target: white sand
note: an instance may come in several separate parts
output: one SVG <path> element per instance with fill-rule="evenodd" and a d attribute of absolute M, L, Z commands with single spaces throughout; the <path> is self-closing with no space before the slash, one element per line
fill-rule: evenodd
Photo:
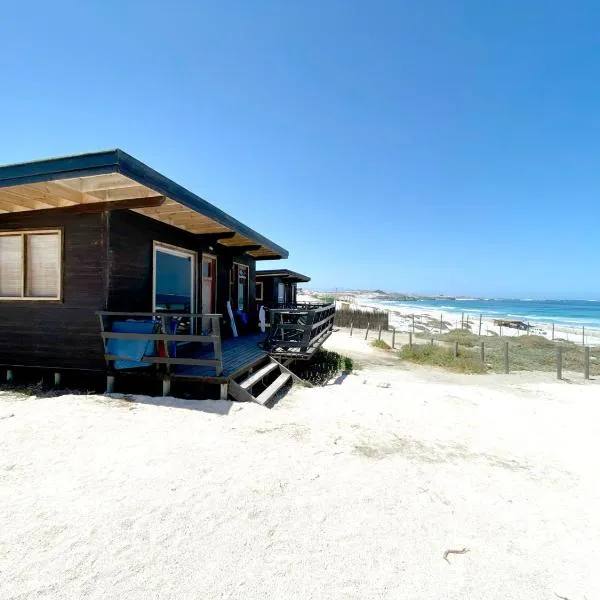
<path fill-rule="evenodd" d="M 599 385 L 556 382 L 547 374 L 468 377 L 419 368 L 373 366 L 322 389 L 295 388 L 271 412 L 257 405 L 141 398 L 135 403 L 95 396 L 25 398 L 0 392 L 0 598 L 54 598 L 348 599 L 552 599 L 559 595 L 575 600 L 600 596 L 600 528 L 597 424 L 600 417 Z M 383 355 L 354 339 L 351 352 L 371 356 L 375 364 Z M 465 548 L 470 552 L 443 561 L 445 550 Z M 330 344 L 347 345 L 334 334 Z"/>

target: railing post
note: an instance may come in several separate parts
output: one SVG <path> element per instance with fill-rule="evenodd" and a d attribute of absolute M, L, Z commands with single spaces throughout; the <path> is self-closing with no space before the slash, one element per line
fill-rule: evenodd
<path fill-rule="evenodd" d="M 367 340 L 370 326 L 370 324 L 368 321 L 367 326 L 366 332 L 365 334 L 365 338 L 363 339 Z"/>
<path fill-rule="evenodd" d="M 380 342 L 381 338 L 382 326 L 380 323 L 378 330 L 378 339 Z"/>
<path fill-rule="evenodd" d="M 168 325 L 167 326 L 166 316 L 160 314 L 159 318 L 161 329 L 163 334 L 169 334 Z M 165 357 L 167 360 L 170 358 L 169 347 L 169 341 L 165 340 L 162 342 L 164 346 Z M 168 361 L 165 365 L 166 374 L 170 374 L 170 365 Z M 192 317 L 190 317 L 190 332 L 193 331 L 193 324 Z M 169 394 L 164 392 L 164 380 L 163 382 L 163 397 Z"/>
<path fill-rule="evenodd" d="M 413 335 L 412 332 L 409 332 L 409 349 L 412 349 L 413 344 L 412 343 L 412 339 Z"/>
<path fill-rule="evenodd" d="M 222 349 L 220 327 L 219 317 L 212 317 L 213 335 L 213 346 L 215 358 L 217 364 L 215 368 L 216 374 L 218 376 L 222 375 L 223 371 L 223 362 Z"/>
<path fill-rule="evenodd" d="M 504 344 L 504 368 L 505 374 L 509 374 L 509 347 L 508 342 L 507 340 Z"/>
<path fill-rule="evenodd" d="M 485 354 L 484 343 L 482 340 L 480 343 L 480 358 L 482 363 L 485 363 Z"/>
<path fill-rule="evenodd" d="M 562 378 L 562 368 L 563 364 L 562 357 L 562 348 L 559 347 L 557 351 L 557 356 L 556 354 L 557 362 L 557 379 L 561 380 Z"/>
<path fill-rule="evenodd" d="M 590 376 L 590 349 L 587 345 L 584 349 L 584 379 L 589 380 Z"/>
<path fill-rule="evenodd" d="M 307 313 L 305 328 L 303 335 L 302 340 L 301 352 L 307 352 L 311 341 L 312 333 L 312 327 L 314 323 L 316 312 L 313 310 L 309 310 Z"/>
<path fill-rule="evenodd" d="M 396 333 L 395 328 L 393 328 L 392 333 L 392 349 L 396 348 L 395 347 L 395 337 Z"/>

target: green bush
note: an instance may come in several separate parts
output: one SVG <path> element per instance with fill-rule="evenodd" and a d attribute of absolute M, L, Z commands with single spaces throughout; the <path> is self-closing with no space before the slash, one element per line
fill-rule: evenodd
<path fill-rule="evenodd" d="M 338 353 L 320 348 L 308 362 L 302 361 L 297 361 L 291 368 L 298 377 L 316 385 L 324 385 L 329 380 L 343 372 L 351 372 L 356 366 L 351 358 L 342 355 Z"/>
<path fill-rule="evenodd" d="M 448 348 L 444 348 L 439 346 L 425 345 L 414 345 L 410 347 L 407 345 L 402 347 L 400 354 L 402 359 L 419 364 L 441 367 L 454 371 L 462 373 L 486 373 L 486 367 L 481 362 L 478 356 L 470 350 L 459 348 L 458 356 L 454 357 L 454 351 Z"/>
<path fill-rule="evenodd" d="M 386 350 L 390 350 L 391 348 L 384 340 L 380 340 L 378 339 L 371 342 L 371 346 L 379 349 Z"/>

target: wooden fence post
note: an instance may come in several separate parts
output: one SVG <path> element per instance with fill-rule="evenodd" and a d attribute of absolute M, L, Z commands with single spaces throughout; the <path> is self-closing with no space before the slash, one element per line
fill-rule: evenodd
<path fill-rule="evenodd" d="M 468 331 L 469 329 L 469 315 L 467 315 L 466 323 L 466 327 Z"/>
<path fill-rule="evenodd" d="M 353 322 L 351 322 L 350 329 L 350 337 L 352 337 L 353 333 Z"/>
<path fill-rule="evenodd" d="M 509 374 L 509 349 L 508 342 L 507 340 L 504 344 L 504 368 L 505 374 Z"/>
<path fill-rule="evenodd" d="M 395 328 L 393 328 L 392 333 L 392 349 L 396 348 L 395 347 L 395 337 L 396 331 L 395 333 Z"/>
<path fill-rule="evenodd" d="M 559 347 L 557 351 L 557 379 L 561 380 L 562 378 L 562 368 L 563 364 L 562 357 L 562 348 Z"/>
<path fill-rule="evenodd" d="M 413 344 L 412 343 L 412 336 L 413 336 L 412 332 L 409 332 L 409 349 L 412 349 Z"/>
<path fill-rule="evenodd" d="M 482 315 L 480 312 L 479 325 L 479 330 L 478 335 L 481 336 L 482 320 Z"/>
<path fill-rule="evenodd" d="M 381 340 L 382 325 L 380 323 L 378 330 L 378 340 Z"/>
<path fill-rule="evenodd" d="M 461 329 L 465 328 L 464 327 L 464 312 L 462 312 L 461 315 Z"/>
<path fill-rule="evenodd" d="M 485 363 L 485 354 L 484 343 L 482 340 L 480 343 L 480 358 L 482 363 Z"/>
<path fill-rule="evenodd" d="M 554 341 L 555 337 L 555 326 L 553 322 L 552 324 L 552 341 Z"/>
<path fill-rule="evenodd" d="M 441 314 L 440 319 L 440 334 L 442 334 L 443 328 L 443 314 Z"/>
<path fill-rule="evenodd" d="M 434 340 L 435 339 L 431 338 L 430 343 L 430 344 L 433 348 L 434 344 Z"/>
<path fill-rule="evenodd" d="M 415 322 L 414 313 L 412 316 L 412 332 L 414 335 L 415 327 Z"/>
<path fill-rule="evenodd" d="M 500 325 L 499 328 L 499 334 L 501 338 L 502 336 L 502 325 Z"/>
<path fill-rule="evenodd" d="M 457 340 L 454 345 L 454 356 L 455 358 L 458 357 L 458 352 L 459 344 Z"/>
<path fill-rule="evenodd" d="M 363 339 L 367 340 L 370 326 L 370 324 L 368 321 L 367 326 L 366 332 L 365 334 L 365 338 Z"/>
<path fill-rule="evenodd" d="M 590 364 L 590 348 L 586 346 L 584 349 L 584 379 L 589 380 L 590 376 L 589 370 Z"/>
<path fill-rule="evenodd" d="M 582 345 L 585 346 L 585 326 L 582 326 Z"/>

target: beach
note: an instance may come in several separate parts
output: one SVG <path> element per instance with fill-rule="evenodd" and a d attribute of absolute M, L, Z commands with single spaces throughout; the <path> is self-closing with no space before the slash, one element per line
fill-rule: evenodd
<path fill-rule="evenodd" d="M 595 427 L 600 417 L 597 382 L 557 382 L 549 373 L 467 376 L 402 363 L 396 354 L 373 349 L 368 342 L 338 330 L 325 344 L 354 358 L 358 368 L 318 388 L 294 387 L 271 411 L 256 404 L 111 395 L 28 396 L 11 391 L 0 391 L 0 595 L 3 599 L 140 598 L 317 599 L 376 598 L 481 599 L 594 598 L 600 594 L 597 541 L 600 536 L 596 455 L 600 449 Z"/>
<path fill-rule="evenodd" d="M 557 322 L 553 324 L 515 315 L 499 314 L 491 315 L 466 309 L 461 311 L 460 302 L 455 302 L 454 310 L 428 306 L 426 301 L 405 302 L 388 300 L 387 295 L 365 292 L 304 292 L 307 300 L 325 294 L 335 296 L 337 304 L 337 309 L 354 308 L 362 310 L 382 310 L 390 313 L 390 325 L 400 332 L 433 333 L 440 333 L 440 322 L 442 327 L 442 332 L 451 329 L 465 328 L 476 334 L 487 335 L 500 335 L 509 337 L 527 335 L 527 331 L 498 325 L 495 320 L 511 320 L 520 321 L 530 326 L 529 333 L 550 339 L 563 340 L 581 345 L 600 346 L 600 328 L 587 326 L 581 324 Z"/>

